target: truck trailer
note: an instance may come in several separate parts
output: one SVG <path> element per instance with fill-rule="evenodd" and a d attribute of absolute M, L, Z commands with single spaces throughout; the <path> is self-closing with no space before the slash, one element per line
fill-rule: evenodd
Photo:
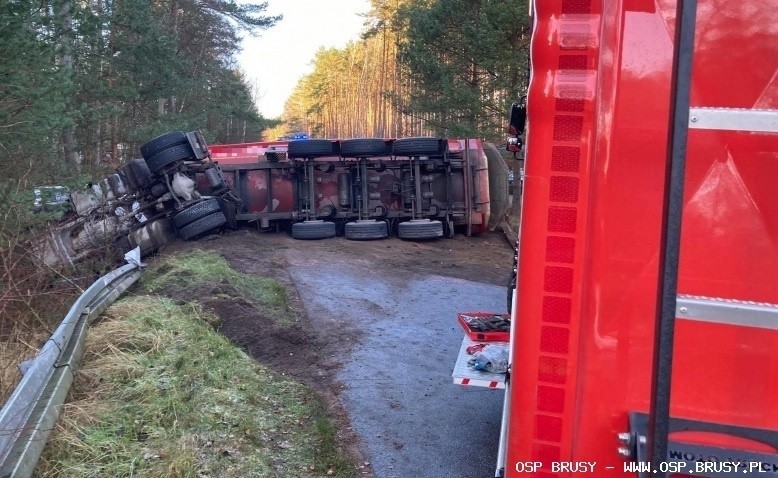
<path fill-rule="evenodd" d="M 208 146 L 200 132 L 173 131 L 152 139 L 140 148 L 141 157 L 130 161 L 104 179 L 72 193 L 58 192 L 60 201 L 69 196 L 70 211 L 61 222 L 31 247 L 46 265 L 70 265 L 111 248 L 124 252 L 139 246 L 144 257 L 177 237 L 188 241 L 224 228 L 247 224 L 268 231 L 288 231 L 296 240 L 325 239 L 340 235 L 352 240 L 376 240 L 395 235 L 408 240 L 430 240 L 453 235 L 458 231 L 470 236 L 495 228 L 509 207 L 508 167 L 496 146 L 474 139 L 449 139 L 429 137 L 397 138 L 305 139 Z M 43 199 L 38 199 L 35 206 L 43 209 Z"/>

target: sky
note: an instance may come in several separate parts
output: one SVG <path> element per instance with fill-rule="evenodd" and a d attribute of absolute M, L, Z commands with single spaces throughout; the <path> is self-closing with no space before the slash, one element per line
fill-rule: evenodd
<path fill-rule="evenodd" d="M 284 18 L 273 27 L 260 33 L 258 37 L 245 36 L 242 44 L 243 50 L 238 57 L 239 65 L 246 75 L 248 81 L 256 85 L 259 92 L 258 109 L 265 118 L 280 117 L 285 102 L 301 77 L 312 71 L 315 53 L 321 48 L 342 48 L 350 41 L 358 40 L 365 20 L 359 15 L 369 12 L 370 0 L 269 0 L 267 15 L 283 14 Z"/>

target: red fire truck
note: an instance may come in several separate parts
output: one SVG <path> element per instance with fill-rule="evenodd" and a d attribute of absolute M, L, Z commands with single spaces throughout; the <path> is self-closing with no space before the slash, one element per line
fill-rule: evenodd
<path fill-rule="evenodd" d="M 778 4 L 769 1 L 661 0 L 546 0 L 534 2 L 530 84 L 526 102 L 526 148 L 516 290 L 514 298 L 508 374 L 454 379 L 507 390 L 497 476 L 567 477 L 572 476 L 778 476 L 778 197 L 775 192 L 778 175 Z"/>

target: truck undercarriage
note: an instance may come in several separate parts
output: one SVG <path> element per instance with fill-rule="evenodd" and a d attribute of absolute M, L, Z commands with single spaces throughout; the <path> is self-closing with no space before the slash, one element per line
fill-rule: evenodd
<path fill-rule="evenodd" d="M 47 265 L 64 264 L 71 265 L 109 246 L 125 250 L 139 246 L 146 256 L 177 236 L 187 241 L 223 227 L 235 227 L 240 223 L 249 223 L 266 230 L 288 230 L 296 239 L 321 239 L 341 235 L 353 240 L 373 240 L 395 235 L 407 240 L 426 240 L 453 236 L 456 229 L 470 236 L 494 227 L 508 207 L 508 170 L 496 147 L 473 140 L 451 140 L 423 137 L 391 140 L 374 138 L 339 140 L 310 139 L 289 141 L 207 146 L 199 132 L 171 132 L 153 139 L 141 147 L 142 158 L 135 159 L 88 189 L 70 194 L 73 214 L 33 247 Z"/>

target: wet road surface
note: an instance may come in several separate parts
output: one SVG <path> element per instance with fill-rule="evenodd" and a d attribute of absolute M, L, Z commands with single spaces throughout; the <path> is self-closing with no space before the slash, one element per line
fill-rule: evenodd
<path fill-rule="evenodd" d="M 323 257 L 299 250 L 287 255 L 290 273 L 314 327 L 357 328 L 364 334 L 358 344 L 336 360 L 343 364 L 338 376 L 344 387 L 340 398 L 360 439 L 375 476 L 379 478 L 438 477 L 486 478 L 494 476 L 504 391 L 453 385 L 451 374 L 464 334 L 456 322 L 456 311 L 503 311 L 505 291 L 504 287 L 435 275 L 415 274 L 392 269 L 391 264 L 377 264 L 365 259 Z"/>

